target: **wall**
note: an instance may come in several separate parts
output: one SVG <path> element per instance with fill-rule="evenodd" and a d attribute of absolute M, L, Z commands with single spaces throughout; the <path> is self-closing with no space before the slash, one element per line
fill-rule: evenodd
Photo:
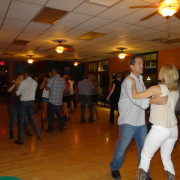
<path fill-rule="evenodd" d="M 109 72 L 110 78 L 112 74 L 116 72 L 122 72 L 126 70 L 129 70 L 128 62 L 130 58 L 130 56 L 128 56 L 124 59 L 114 58 L 109 60 Z"/>
<path fill-rule="evenodd" d="M 158 70 L 165 64 L 171 64 L 175 65 L 180 71 L 180 48 L 173 48 L 175 49 L 162 50 L 158 52 Z"/>

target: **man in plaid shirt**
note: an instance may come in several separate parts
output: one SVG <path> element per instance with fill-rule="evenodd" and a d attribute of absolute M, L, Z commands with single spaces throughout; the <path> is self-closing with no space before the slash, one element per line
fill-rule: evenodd
<path fill-rule="evenodd" d="M 49 89 L 49 95 L 47 116 L 48 122 L 48 127 L 47 132 L 53 132 L 54 130 L 54 114 L 56 114 L 58 120 L 60 125 L 59 129 L 61 130 L 65 128 L 65 124 L 63 119 L 61 115 L 60 108 L 60 107 L 62 104 L 63 93 L 65 88 L 65 82 L 63 78 L 61 78 L 59 74 L 57 69 L 55 68 L 54 67 L 51 71 L 52 77 L 48 82 L 46 86 L 47 89 Z"/>

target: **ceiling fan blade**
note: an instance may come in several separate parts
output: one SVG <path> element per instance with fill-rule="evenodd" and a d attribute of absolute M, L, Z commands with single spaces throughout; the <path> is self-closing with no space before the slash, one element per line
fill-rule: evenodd
<path fill-rule="evenodd" d="M 180 9 L 178 12 L 173 15 L 176 16 L 179 20 L 180 18 Z"/>
<path fill-rule="evenodd" d="M 139 20 L 142 21 L 146 20 L 158 14 L 158 11 L 154 12 L 148 15 L 141 19 Z"/>
<path fill-rule="evenodd" d="M 147 5 L 143 6 L 132 6 L 128 7 L 131 9 L 136 8 L 157 8 L 159 6 L 155 5 Z"/>

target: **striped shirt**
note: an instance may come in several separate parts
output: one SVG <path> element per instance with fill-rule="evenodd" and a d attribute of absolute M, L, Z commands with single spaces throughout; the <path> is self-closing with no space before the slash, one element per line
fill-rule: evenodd
<path fill-rule="evenodd" d="M 53 104 L 54 105 L 62 105 L 63 91 L 64 93 L 65 85 L 65 80 L 58 75 L 60 74 L 56 75 L 49 80 L 46 86 L 46 87 L 50 89 L 49 92 L 49 103 Z"/>

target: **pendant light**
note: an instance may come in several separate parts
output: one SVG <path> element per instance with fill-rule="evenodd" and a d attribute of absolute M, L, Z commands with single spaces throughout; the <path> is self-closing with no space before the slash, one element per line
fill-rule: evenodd
<path fill-rule="evenodd" d="M 119 52 L 118 57 L 120 59 L 124 59 L 126 57 L 126 53 L 123 51 L 128 48 L 120 47 L 116 49 L 120 50 L 120 54 Z"/>
<path fill-rule="evenodd" d="M 30 64 L 32 64 L 34 61 L 32 58 L 33 55 L 26 55 L 29 56 L 29 59 L 26 61 Z"/>
<path fill-rule="evenodd" d="M 180 0 L 162 0 L 164 1 L 160 2 L 160 5 L 158 9 L 158 13 L 165 17 L 168 17 L 172 16 L 178 11 L 180 6 L 179 1 Z"/>
<path fill-rule="evenodd" d="M 57 46 L 55 50 L 56 50 L 57 53 L 63 53 L 64 49 L 65 48 L 61 45 L 62 41 L 58 41 L 59 45 Z"/>

